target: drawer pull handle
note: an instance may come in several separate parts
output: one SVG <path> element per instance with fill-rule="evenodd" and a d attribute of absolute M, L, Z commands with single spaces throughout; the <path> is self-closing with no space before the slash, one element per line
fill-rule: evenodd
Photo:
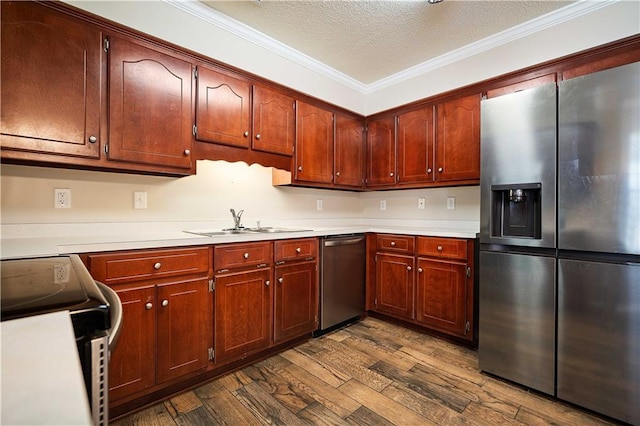
<path fill-rule="evenodd" d="M 247 252 L 246 252 L 243 254 L 243 258 L 246 259 L 250 258 L 249 257 L 249 253 Z"/>
<path fill-rule="evenodd" d="M 443 251 L 443 247 L 440 245 L 438 246 L 437 247 L 438 252 L 439 251 Z"/>
<path fill-rule="evenodd" d="M 301 248 L 299 247 L 295 249 L 296 253 L 301 253 Z"/>
<path fill-rule="evenodd" d="M 164 307 L 168 306 L 169 303 L 168 300 L 167 301 L 166 299 L 162 301 L 162 306 Z"/>
<path fill-rule="evenodd" d="M 412 267 L 411 266 L 407 266 L 407 271 L 411 271 L 412 269 Z"/>
<path fill-rule="evenodd" d="M 161 267 L 162 266 L 160 262 L 156 262 L 158 263 L 155 263 L 153 267 L 154 267 L 155 270 L 159 270 Z"/>
<path fill-rule="evenodd" d="M 278 278 L 278 282 L 282 284 L 283 282 L 283 277 L 279 277 L 281 278 Z"/>
<path fill-rule="evenodd" d="M 152 309 L 153 305 L 151 302 L 149 302 L 145 304 L 145 309 L 148 310 Z"/>
<path fill-rule="evenodd" d="M 423 270 L 420 266 L 418 269 L 419 274 L 420 273 L 424 272 L 423 271 Z"/>
<path fill-rule="evenodd" d="M 394 241 L 393 241 L 389 244 L 393 247 L 397 246 L 396 245 L 396 242 Z"/>

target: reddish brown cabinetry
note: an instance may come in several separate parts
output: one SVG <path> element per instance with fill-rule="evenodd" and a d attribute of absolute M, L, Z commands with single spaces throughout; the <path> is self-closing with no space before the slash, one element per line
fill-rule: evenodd
<path fill-rule="evenodd" d="M 276 343 L 313 332 L 318 327 L 317 244 L 316 238 L 279 241 L 274 242 L 275 261 L 274 278 L 274 342 Z"/>
<path fill-rule="evenodd" d="M 396 169 L 395 116 L 390 116 L 367 122 L 367 128 L 366 145 L 367 155 L 366 168 L 367 166 L 366 181 L 366 187 L 391 186 L 396 183 Z"/>
<path fill-rule="evenodd" d="M 252 148 L 256 150 L 291 156 L 293 152 L 295 133 L 295 100 L 291 97 L 271 89 L 258 85 L 253 85 L 253 105 Z"/>
<path fill-rule="evenodd" d="M 431 106 L 402 114 L 397 117 L 398 173 L 398 183 L 431 182 L 434 178 L 434 142 L 435 132 L 434 107 Z"/>
<path fill-rule="evenodd" d="M 334 125 L 333 112 L 302 102 L 297 100 L 296 107 L 296 136 L 294 170 L 295 180 L 320 183 L 331 183 L 333 178 L 333 165 Z"/>
<path fill-rule="evenodd" d="M 109 37 L 109 135 L 108 158 L 114 160 L 187 169 L 192 168 L 192 158 L 191 153 L 193 140 L 192 129 L 192 64 L 175 56 L 170 56 L 136 41 L 117 37 Z"/>
<path fill-rule="evenodd" d="M 373 238 L 368 238 L 369 244 L 376 244 L 370 251 L 374 259 L 374 268 L 369 278 L 374 281 L 368 285 L 368 292 L 375 292 L 375 297 L 368 296 L 368 300 L 373 300 L 372 310 L 401 319 L 456 338 L 474 342 L 474 268 L 473 240 L 453 238 L 419 237 L 389 234 L 378 234 Z"/>
<path fill-rule="evenodd" d="M 362 119 L 349 117 L 341 114 L 335 114 L 335 121 L 334 165 L 334 185 L 342 187 L 363 188 L 364 184 L 364 127 Z"/>
<path fill-rule="evenodd" d="M 118 344 L 112 353 L 110 363 L 109 388 L 111 402 L 116 404 L 121 400 L 140 395 L 144 391 L 153 391 L 174 380 L 206 369 L 209 365 L 209 350 L 213 347 L 211 322 L 212 314 L 212 295 L 209 284 L 211 249 L 206 247 L 163 250 L 148 250 L 82 255 L 93 277 L 113 288 L 121 298 L 123 306 L 123 322 Z"/>
<path fill-rule="evenodd" d="M 98 159 L 100 155 L 101 129 L 101 104 L 102 34 L 99 30 L 71 17 L 34 3 L 21 1 L 2 1 L 1 6 L 1 121 L 1 143 L 3 157 L 19 156 L 17 158 L 38 159 L 37 153 L 90 158 Z"/>

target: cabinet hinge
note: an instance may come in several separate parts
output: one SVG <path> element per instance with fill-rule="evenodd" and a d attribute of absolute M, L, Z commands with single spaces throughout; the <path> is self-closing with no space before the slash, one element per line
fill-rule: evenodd
<path fill-rule="evenodd" d="M 211 279 L 210 281 L 209 279 L 209 292 L 213 292 L 215 289 L 215 280 Z"/>
<path fill-rule="evenodd" d="M 108 154 L 109 152 L 109 145 L 107 144 L 105 144 L 104 147 L 105 154 Z"/>
<path fill-rule="evenodd" d="M 208 359 L 209 361 L 213 361 L 215 356 L 215 352 L 213 348 L 211 347 L 212 348 L 208 348 Z"/>
<path fill-rule="evenodd" d="M 106 37 L 103 41 L 103 46 L 104 52 L 108 52 L 109 46 L 109 41 Z"/>
<path fill-rule="evenodd" d="M 378 302 L 377 303 L 377 298 L 375 298 L 374 301 L 374 306 L 378 307 L 377 306 Z"/>
<path fill-rule="evenodd" d="M 197 78 L 198 76 L 198 72 L 197 68 L 194 68 L 194 78 L 198 79 Z"/>
<path fill-rule="evenodd" d="M 192 130 L 193 137 L 194 136 L 198 135 L 197 134 L 197 125 L 194 124 Z"/>
<path fill-rule="evenodd" d="M 468 266 L 467 265 L 466 272 L 467 277 L 471 277 L 471 268 Z"/>
<path fill-rule="evenodd" d="M 464 334 L 466 335 L 470 330 L 470 324 L 468 320 L 465 325 L 465 330 Z"/>

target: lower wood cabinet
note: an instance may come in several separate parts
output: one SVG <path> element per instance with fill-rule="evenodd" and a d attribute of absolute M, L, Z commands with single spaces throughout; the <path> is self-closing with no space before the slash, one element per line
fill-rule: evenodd
<path fill-rule="evenodd" d="M 275 266 L 274 295 L 274 333 L 273 340 L 277 343 L 312 332 L 318 328 L 317 279 L 317 263 L 314 259 L 306 262 L 279 266 Z"/>
<path fill-rule="evenodd" d="M 475 342 L 476 338 L 474 331 L 475 302 L 474 287 L 474 240 L 454 238 L 423 237 L 389 234 L 377 234 L 368 237 L 370 260 L 368 291 L 369 308 L 373 311 L 394 317 L 448 335 L 468 341 Z"/>

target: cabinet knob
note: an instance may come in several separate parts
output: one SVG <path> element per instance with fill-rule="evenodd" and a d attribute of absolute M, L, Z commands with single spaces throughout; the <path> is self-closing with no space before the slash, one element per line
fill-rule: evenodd
<path fill-rule="evenodd" d="M 145 309 L 148 310 L 152 309 L 153 306 L 151 302 L 149 302 L 145 304 Z"/>
<path fill-rule="evenodd" d="M 189 156 L 191 153 L 189 149 L 185 149 L 184 151 L 184 155 L 187 156 Z"/>
<path fill-rule="evenodd" d="M 397 246 L 396 245 L 396 242 L 394 241 L 393 241 L 389 244 L 393 247 Z"/>
<path fill-rule="evenodd" d="M 432 169 L 430 168 L 428 168 L 427 171 L 428 174 L 432 173 Z"/>
<path fill-rule="evenodd" d="M 418 269 L 419 274 L 420 273 L 424 272 L 423 271 L 423 270 L 420 266 Z"/>
<path fill-rule="evenodd" d="M 261 138 L 260 134 L 256 134 L 255 138 L 259 140 Z"/>
<path fill-rule="evenodd" d="M 407 266 L 407 271 L 411 271 L 412 269 L 412 267 L 411 266 Z"/>
<path fill-rule="evenodd" d="M 440 245 L 438 246 L 437 247 L 438 252 L 439 251 L 443 251 L 443 247 Z"/>
<path fill-rule="evenodd" d="M 301 248 L 299 247 L 295 249 L 296 253 L 301 253 Z"/>
<path fill-rule="evenodd" d="M 443 172 L 443 168 L 441 166 L 439 169 L 438 167 L 438 172 L 441 172 L 439 173 Z"/>
<path fill-rule="evenodd" d="M 250 132 L 246 131 L 243 133 L 244 137 L 248 137 L 249 133 Z"/>
<path fill-rule="evenodd" d="M 266 286 L 269 286 L 270 284 L 270 280 L 266 280 L 265 283 Z"/>
<path fill-rule="evenodd" d="M 340 176 L 340 172 L 338 172 L 340 171 L 336 172 L 336 176 L 339 177 Z"/>
<path fill-rule="evenodd" d="M 93 135 L 91 135 L 88 139 L 90 143 L 95 143 L 97 141 L 97 137 Z"/>
<path fill-rule="evenodd" d="M 168 306 L 169 303 L 168 300 L 167 301 L 166 299 L 162 301 L 162 306 L 164 307 Z"/>
<path fill-rule="evenodd" d="M 159 270 L 161 267 L 162 266 L 160 262 L 158 262 L 154 264 L 153 267 L 155 270 Z"/>
<path fill-rule="evenodd" d="M 392 172 L 390 172 L 389 176 L 392 177 L 394 176 L 394 173 Z"/>
<path fill-rule="evenodd" d="M 303 171 L 303 167 L 301 166 L 300 165 L 297 169 L 299 170 L 297 171 Z"/>
<path fill-rule="evenodd" d="M 247 252 L 246 252 L 243 254 L 243 258 L 246 259 L 250 258 L 249 257 L 249 253 Z"/>
<path fill-rule="evenodd" d="M 283 277 L 279 277 L 281 278 L 278 278 L 278 282 L 281 283 L 283 283 Z"/>

